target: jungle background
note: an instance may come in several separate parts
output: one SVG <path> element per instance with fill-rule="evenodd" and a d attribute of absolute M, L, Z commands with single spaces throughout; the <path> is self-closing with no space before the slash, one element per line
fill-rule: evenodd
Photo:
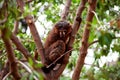
<path fill-rule="evenodd" d="M 81 73 L 79 77 L 80 80 L 120 80 L 120 1 L 118 0 L 97 0 L 96 9 L 93 13 L 94 15 L 92 22 L 89 24 L 91 25 L 90 29 L 90 33 L 88 41 L 89 42 L 89 46 L 87 50 L 87 54 L 85 57 L 84 65 L 82 69 Z M 15 33 L 17 38 L 19 39 L 22 44 L 29 52 L 31 57 L 33 58 L 35 54 L 34 54 L 36 49 L 36 45 L 32 36 L 29 28 L 27 24 L 20 21 L 22 20 L 29 14 L 33 16 L 35 25 L 37 29 L 42 42 L 44 43 L 46 37 L 48 33 L 52 28 L 55 23 L 60 20 L 61 16 L 62 13 L 67 0 L 23 0 L 26 2 L 24 6 L 24 13 L 20 10 L 17 4 L 16 0 L 7 0 L 7 8 L 3 7 L 6 0 L 0 0 L 0 31 L 0 80 L 13 80 L 13 76 L 11 74 L 10 70 L 6 71 L 4 74 L 4 70 L 7 70 L 8 66 L 9 56 L 11 56 L 7 52 L 7 47 L 5 47 L 5 39 L 9 39 L 8 37 L 6 38 L 2 37 L 3 35 L 4 28 L 5 28 L 5 32 L 4 36 L 9 36 L 13 34 L 11 33 Z M 80 48 L 82 45 L 82 39 L 85 28 L 87 13 L 89 7 L 89 3 L 86 3 L 84 11 L 83 11 L 81 16 L 82 20 L 80 27 L 76 35 L 75 40 L 73 46 L 73 50 L 69 59 L 69 62 L 60 77 L 60 80 L 71 80 L 73 75 L 76 64 L 79 57 L 80 52 Z M 14 55 L 18 63 L 18 72 L 22 75 L 21 80 L 42 80 L 43 78 L 42 74 L 38 71 L 33 68 L 33 63 L 35 62 L 31 60 L 33 59 L 25 60 L 28 59 L 19 49 L 15 44 L 11 44 Z M 70 6 L 69 13 L 67 16 L 67 21 L 68 21 L 72 24 L 73 24 L 75 16 L 76 16 L 76 12 L 80 3 L 83 0 L 71 0 L 71 4 Z M 40 58 L 37 61 L 38 64 L 34 64 L 35 66 L 39 67 L 43 66 L 42 65 Z M 17 32 L 14 31 L 15 27 L 15 25 L 19 25 L 18 26 Z M 10 39 L 14 42 L 12 38 Z"/>

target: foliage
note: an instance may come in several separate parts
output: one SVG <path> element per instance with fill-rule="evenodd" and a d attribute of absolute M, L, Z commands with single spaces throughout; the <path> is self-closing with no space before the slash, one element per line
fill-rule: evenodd
<path fill-rule="evenodd" d="M 92 23 L 91 24 L 92 26 L 89 38 L 89 43 L 91 43 L 95 41 L 96 40 L 98 40 L 99 41 L 95 44 L 89 46 L 91 47 L 88 47 L 94 51 L 94 55 L 95 61 L 89 66 L 93 66 L 89 69 L 87 68 L 83 68 L 86 70 L 83 70 L 81 77 L 81 79 L 96 80 L 119 80 L 120 78 L 120 65 L 119 61 L 115 63 L 117 64 L 116 65 L 110 66 L 105 65 L 101 67 L 100 68 L 97 61 L 100 60 L 101 57 L 110 55 L 108 54 L 111 53 L 119 53 L 120 55 L 120 40 L 119 33 L 120 35 L 119 25 L 117 25 L 117 19 L 119 19 L 120 17 L 120 1 L 118 0 L 98 0 L 98 1 L 95 14 L 96 15 L 94 18 Z M 6 26 L 10 31 L 11 32 L 12 32 L 15 20 L 18 20 L 29 14 L 35 15 L 34 16 L 35 20 L 37 21 L 39 16 L 42 15 L 46 15 L 45 19 L 49 22 L 50 20 L 52 23 L 52 24 L 56 23 L 60 18 L 62 12 L 63 6 L 64 5 L 66 0 L 34 0 L 31 4 L 32 9 L 31 10 L 29 5 L 26 5 L 25 7 L 25 11 L 23 15 L 21 16 L 20 17 L 20 12 L 16 6 L 16 0 L 8 0 L 8 12 L 9 14 L 7 22 L 3 25 L 1 26 L 0 24 L 0 29 Z M 71 56 L 69 64 L 67 65 L 67 69 L 68 69 L 72 72 L 75 66 L 79 51 L 79 47 L 81 46 L 81 40 L 84 29 L 84 25 L 86 21 L 85 19 L 86 17 L 87 6 L 86 8 L 82 15 L 83 22 L 82 23 L 80 29 L 77 34 L 76 37 L 76 39 L 73 46 L 74 48 L 74 50 Z M 34 56 L 34 54 L 33 54 L 36 48 L 35 44 L 31 36 L 32 35 L 22 33 L 22 31 L 19 31 L 17 35 L 25 47 L 28 49 L 32 56 Z M 42 78 L 41 74 L 35 71 L 34 71 L 31 73 L 29 73 L 23 68 L 19 65 L 20 70 L 18 71 L 25 77 L 22 77 L 22 80 L 27 80 L 25 79 L 33 80 L 33 77 L 36 76 L 41 80 Z M 3 67 L 7 59 L 6 52 L 3 41 L 2 41 L 0 37 L 0 70 L 2 70 Z M 68 20 L 72 23 L 74 19 L 76 10 L 79 4 L 80 0 L 72 0 L 72 4 L 70 8 L 70 12 L 68 16 Z M 17 51 L 15 46 L 12 43 L 14 50 L 15 48 L 15 55 L 18 60 L 20 60 L 24 59 L 23 54 L 22 56 L 21 52 Z M 63 75 L 60 79 L 63 80 L 70 80 L 70 76 L 67 76 L 67 77 Z M 3 4 L 2 0 L 0 0 L 0 9 L 2 8 Z M 48 28 L 49 27 L 45 25 L 47 24 L 40 24 L 46 27 Z M 7 77 L 11 79 L 11 76 Z M 0 35 L 1 37 L 1 30 L 0 31 Z M 118 10 L 114 9 L 117 8 L 118 8 Z M 38 66 L 42 66 L 40 65 L 35 65 Z M 30 67 L 30 63 L 28 66 Z M 97 65 L 97 69 L 95 68 Z M 41 23 L 45 22 L 43 21 L 44 22 L 39 22 Z"/>

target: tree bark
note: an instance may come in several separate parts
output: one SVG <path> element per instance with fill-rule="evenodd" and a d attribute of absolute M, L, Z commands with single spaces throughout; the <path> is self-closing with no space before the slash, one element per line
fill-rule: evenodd
<path fill-rule="evenodd" d="M 34 23 L 33 18 L 33 17 L 29 15 L 25 17 L 27 23 L 29 27 L 33 38 L 37 48 L 38 52 L 40 55 L 41 61 L 44 66 L 46 62 L 46 61 L 44 53 L 44 49 L 43 45 L 41 41 L 41 37 L 40 39 L 38 32 Z"/>
<path fill-rule="evenodd" d="M 89 7 L 86 20 L 86 23 L 83 35 L 82 40 L 82 45 L 80 49 L 79 59 L 78 57 L 77 63 L 75 67 L 74 74 L 73 72 L 72 80 L 79 80 L 79 76 L 81 72 L 82 66 L 83 68 L 85 58 L 87 54 L 88 45 L 88 41 L 89 37 L 91 24 L 94 14 L 92 11 L 95 11 L 97 0 L 93 0 L 90 4 L 89 2 Z"/>
<path fill-rule="evenodd" d="M 82 0 L 77 10 L 75 20 L 74 18 L 74 22 L 72 28 L 73 28 L 72 32 L 69 43 L 69 45 L 71 48 L 75 39 L 75 35 L 76 35 L 80 26 L 82 20 L 81 17 L 82 11 L 83 11 L 85 7 L 85 2 L 86 4 L 87 0 Z"/>
<path fill-rule="evenodd" d="M 9 62 L 10 66 L 11 73 L 13 76 L 15 80 L 20 80 L 21 77 L 20 76 L 18 72 L 17 64 L 16 61 L 15 57 L 12 46 L 10 39 L 10 35 L 9 37 L 10 31 L 6 28 L 5 27 L 2 31 L 2 38 L 4 42 L 6 49 Z"/>
<path fill-rule="evenodd" d="M 10 39 L 11 37 L 12 42 L 16 45 L 17 49 L 24 55 L 27 60 L 29 59 L 27 58 L 31 58 L 29 51 L 24 47 L 20 41 L 16 36 L 16 35 L 12 33 Z"/>
<path fill-rule="evenodd" d="M 37 30 L 34 23 L 33 18 L 33 17 L 29 15 L 25 17 L 27 23 L 30 29 L 31 33 L 36 45 L 38 52 L 40 55 L 41 61 L 44 66 L 46 61 L 45 59 L 44 52 L 44 48 L 41 41 L 41 38 L 40 38 Z M 22 0 L 17 0 L 17 4 L 21 12 L 22 15 L 24 12 L 24 8 L 25 2 Z"/>
<path fill-rule="evenodd" d="M 17 19 L 14 24 L 13 34 L 15 34 L 15 36 L 18 32 L 19 21 Z"/>
<path fill-rule="evenodd" d="M 62 20 L 66 20 L 67 15 L 68 16 L 71 3 L 71 0 L 66 0 L 66 4 L 62 13 L 61 18 Z"/>

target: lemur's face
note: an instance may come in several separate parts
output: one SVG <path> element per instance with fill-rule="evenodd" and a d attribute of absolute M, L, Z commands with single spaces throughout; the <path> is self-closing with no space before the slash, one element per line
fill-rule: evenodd
<path fill-rule="evenodd" d="M 69 23 L 66 21 L 61 21 L 55 24 L 56 31 L 59 35 L 60 37 L 64 37 L 72 31 L 71 28 L 72 30 L 70 23 Z"/>

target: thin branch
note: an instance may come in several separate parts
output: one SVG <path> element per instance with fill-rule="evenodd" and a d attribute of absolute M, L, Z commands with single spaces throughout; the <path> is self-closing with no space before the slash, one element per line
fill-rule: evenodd
<path fill-rule="evenodd" d="M 20 64 L 31 74 L 32 74 L 32 71 L 27 65 L 20 61 L 18 61 L 16 62 Z M 35 80 L 40 80 L 35 76 L 33 76 Z"/>
<path fill-rule="evenodd" d="M 5 23 L 7 20 L 7 15 L 1 22 L 0 20 L 0 25 Z"/>
<path fill-rule="evenodd" d="M 8 59 L 5 63 L 3 68 L 0 72 L 0 80 L 2 80 L 4 77 L 6 75 L 10 72 L 9 65 Z"/>
<path fill-rule="evenodd" d="M 92 3 L 90 3 L 87 15 L 86 22 L 87 22 L 85 26 L 85 29 L 83 30 L 85 30 L 83 34 L 82 41 L 82 45 L 80 49 L 80 52 L 79 57 L 77 61 L 77 63 L 75 67 L 75 69 L 72 76 L 72 80 L 79 80 L 79 78 L 82 68 L 83 67 L 85 58 L 87 54 L 88 44 L 88 39 L 89 37 L 91 24 L 90 24 L 92 21 L 94 15 L 92 11 L 95 11 L 97 0 L 92 0 Z"/>
<path fill-rule="evenodd" d="M 58 58 L 59 61 L 59 58 L 62 58 L 63 57 L 63 61 L 62 61 L 62 64 L 60 64 L 59 68 L 57 70 L 53 70 L 51 71 L 51 74 L 53 74 L 53 76 L 51 77 L 51 80 L 58 80 L 59 77 L 59 78 L 65 68 L 69 60 L 69 56 L 71 55 L 69 53 L 71 53 L 72 50 L 74 49 L 72 49 L 68 51 L 66 53 Z M 64 57 L 63 56 L 64 56 Z M 57 61 L 57 60 L 56 60 Z M 51 76 L 51 75 L 50 76 Z M 48 80 L 49 80 L 49 79 Z"/>
<path fill-rule="evenodd" d="M 7 9 L 7 3 L 5 2 L 4 1 L 3 6 L 0 10 L 0 16 L 3 17 L 4 15 L 5 18 L 4 19 L 0 21 L 0 25 L 4 24 L 7 20 L 8 16 L 8 14 L 7 10 L 4 9 Z"/>
<path fill-rule="evenodd" d="M 71 3 L 71 0 L 66 0 L 66 3 L 62 14 L 61 17 L 62 20 L 66 20 L 66 18 L 68 15 Z"/>
<path fill-rule="evenodd" d="M 88 44 L 88 47 L 95 43 L 96 43 L 100 40 L 96 40 Z"/>
<path fill-rule="evenodd" d="M 32 70 L 26 65 L 22 62 L 21 61 L 17 61 L 17 63 L 21 64 L 26 70 L 27 72 L 32 73 Z"/>
<path fill-rule="evenodd" d="M 92 11 L 94 14 L 96 18 L 99 25 L 100 25 L 100 21 L 96 13 L 94 12 L 96 11 Z"/>
<path fill-rule="evenodd" d="M 8 73 L 4 76 L 2 80 L 6 80 L 6 78 L 12 73 L 10 72 Z"/>
<path fill-rule="evenodd" d="M 67 54 L 71 52 L 73 49 L 72 49 L 68 51 L 63 54 L 54 61 L 52 63 L 45 68 L 49 68 L 62 58 Z"/>
<path fill-rule="evenodd" d="M 0 56 L 0 60 L 5 56 L 8 54 L 6 53 Z"/>
<path fill-rule="evenodd" d="M 15 36 L 18 32 L 19 21 L 17 21 L 19 20 L 15 21 L 14 25 L 13 34 L 15 34 Z"/>
<path fill-rule="evenodd" d="M 27 60 L 29 60 L 27 59 L 31 57 L 29 51 L 25 48 L 17 37 L 12 33 L 11 38 L 12 42 L 16 45 L 17 49 L 24 55 Z"/>

